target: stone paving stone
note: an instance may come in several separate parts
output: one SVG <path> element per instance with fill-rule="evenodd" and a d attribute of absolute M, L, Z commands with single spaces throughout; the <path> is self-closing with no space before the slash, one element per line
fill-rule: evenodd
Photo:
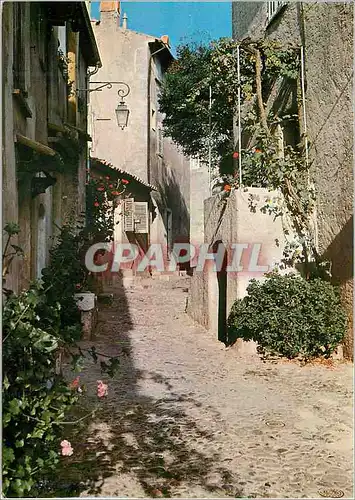
<path fill-rule="evenodd" d="M 321 498 L 319 491 L 327 489 L 342 490 L 345 498 L 353 498 L 353 435 L 352 364 L 334 362 L 332 369 L 318 364 L 301 366 L 296 362 L 265 363 L 256 358 L 237 358 L 235 351 L 223 347 L 212 334 L 195 324 L 184 312 L 189 277 L 173 277 L 163 282 L 157 277 L 138 280 L 127 291 L 117 283 L 107 292 L 115 294 L 112 305 L 102 305 L 95 341 L 97 351 L 121 356 L 121 369 L 113 380 L 105 380 L 109 385 L 109 394 L 96 418 L 88 426 L 87 431 L 105 454 L 97 456 L 90 470 L 91 484 L 81 496 L 99 496 L 209 498 L 253 497 L 268 498 Z M 97 365 L 92 364 L 85 369 L 81 379 L 88 386 L 87 400 L 94 399 L 96 380 L 102 378 Z"/>

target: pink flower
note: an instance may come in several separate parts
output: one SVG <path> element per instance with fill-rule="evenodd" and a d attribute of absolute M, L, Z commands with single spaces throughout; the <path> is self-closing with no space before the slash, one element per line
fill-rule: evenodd
<path fill-rule="evenodd" d="M 121 179 L 121 182 L 124 184 L 128 184 L 129 182 L 129 181 L 125 179 Z"/>
<path fill-rule="evenodd" d="M 100 399 L 101 398 L 108 395 L 108 385 L 103 383 L 101 380 L 98 380 L 97 383 L 97 395 Z"/>
<path fill-rule="evenodd" d="M 71 456 L 73 453 L 73 449 L 70 442 L 66 440 L 63 440 L 60 444 L 62 449 L 60 453 L 64 456 Z"/>
<path fill-rule="evenodd" d="M 79 384 L 80 376 L 77 377 L 71 382 L 70 387 L 72 389 L 78 388 L 79 386 Z"/>

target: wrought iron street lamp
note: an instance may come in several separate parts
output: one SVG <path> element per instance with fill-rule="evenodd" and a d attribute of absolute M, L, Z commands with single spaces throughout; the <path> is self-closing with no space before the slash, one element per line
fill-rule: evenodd
<path fill-rule="evenodd" d="M 124 102 L 123 99 L 117 106 L 115 112 L 118 126 L 122 128 L 123 130 L 126 126 L 127 127 L 129 115 L 130 112 L 127 106 Z"/>
<path fill-rule="evenodd" d="M 100 85 L 96 88 L 84 89 L 78 89 L 78 92 L 85 91 L 89 93 L 97 91 L 102 91 L 102 89 L 106 87 L 110 89 L 115 85 L 123 86 L 125 88 L 121 88 L 117 91 L 118 95 L 121 99 L 115 110 L 116 117 L 118 126 L 124 129 L 128 124 L 128 120 L 130 112 L 124 100 L 125 97 L 130 93 L 130 89 L 129 85 L 124 82 L 91 82 L 89 83 Z"/>

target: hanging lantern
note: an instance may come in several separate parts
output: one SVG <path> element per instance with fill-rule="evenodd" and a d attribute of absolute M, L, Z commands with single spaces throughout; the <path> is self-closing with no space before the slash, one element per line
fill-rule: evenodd
<path fill-rule="evenodd" d="M 130 112 L 127 106 L 124 102 L 125 101 L 121 101 L 117 106 L 115 112 L 118 126 L 122 128 L 123 130 L 126 126 L 127 127 L 129 115 Z"/>

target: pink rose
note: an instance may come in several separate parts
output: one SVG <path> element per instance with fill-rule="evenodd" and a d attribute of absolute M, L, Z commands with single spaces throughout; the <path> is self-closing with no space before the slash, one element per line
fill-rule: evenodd
<path fill-rule="evenodd" d="M 79 386 L 80 376 L 77 377 L 71 382 L 70 387 L 72 389 L 78 388 Z"/>
<path fill-rule="evenodd" d="M 100 398 L 104 397 L 108 395 L 108 385 L 103 383 L 101 380 L 98 380 L 97 383 L 97 396 Z"/>
<path fill-rule="evenodd" d="M 73 449 L 70 442 L 66 440 L 63 440 L 60 444 L 62 449 L 60 453 L 64 456 L 71 456 L 73 453 Z"/>

